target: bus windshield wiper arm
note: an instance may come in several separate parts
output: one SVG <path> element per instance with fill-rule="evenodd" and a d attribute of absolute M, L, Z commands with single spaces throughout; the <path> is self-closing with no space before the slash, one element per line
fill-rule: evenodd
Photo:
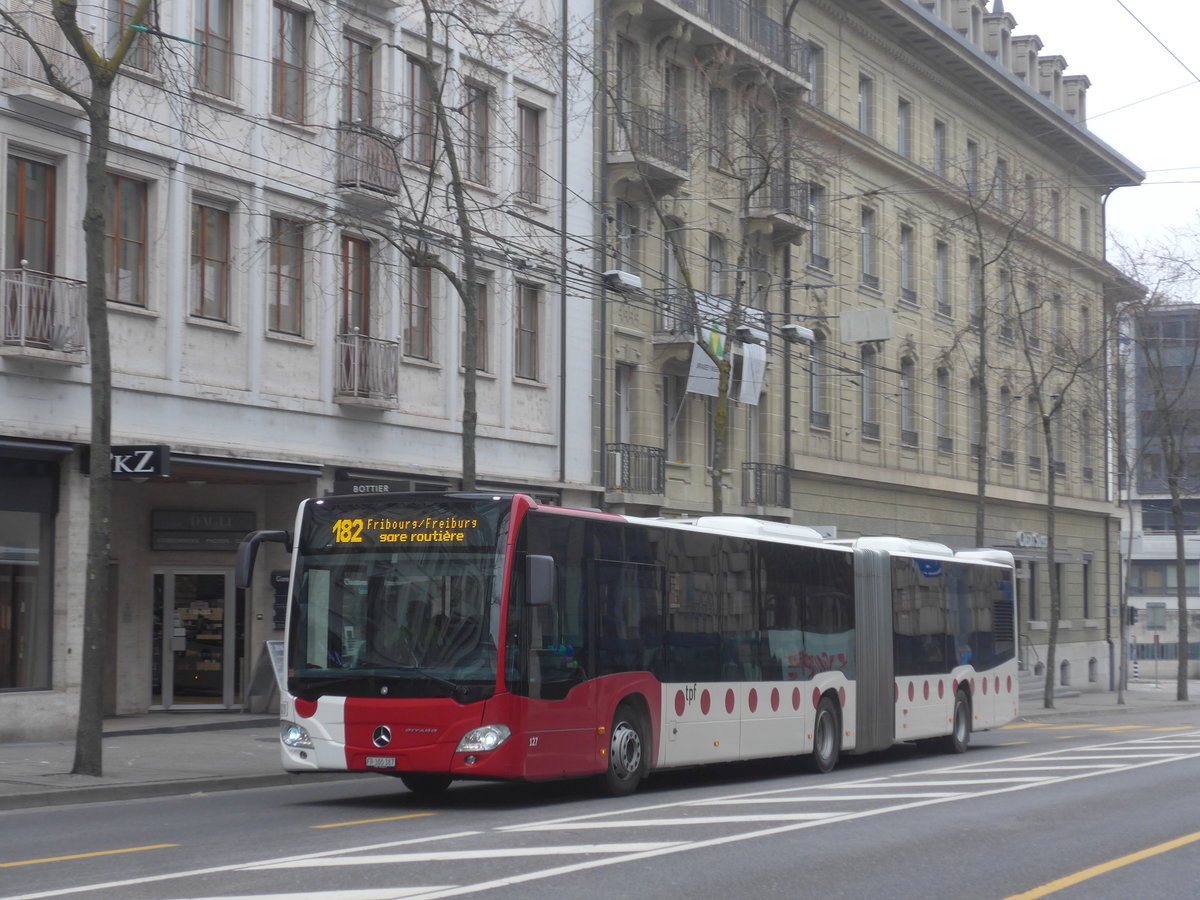
<path fill-rule="evenodd" d="M 447 688 L 455 698 L 466 696 L 467 690 L 466 686 L 433 674 L 418 666 L 396 666 L 389 668 L 393 671 L 404 673 L 405 675 L 414 674 Z"/>

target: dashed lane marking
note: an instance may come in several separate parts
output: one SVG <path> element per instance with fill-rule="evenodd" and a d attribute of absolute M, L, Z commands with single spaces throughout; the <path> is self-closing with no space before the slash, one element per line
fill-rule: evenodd
<path fill-rule="evenodd" d="M 163 849 L 178 847 L 178 843 L 163 844 L 99 851 L 28 860 L 6 862 L 0 863 L 0 868 L 7 868 L 69 861 Z"/>

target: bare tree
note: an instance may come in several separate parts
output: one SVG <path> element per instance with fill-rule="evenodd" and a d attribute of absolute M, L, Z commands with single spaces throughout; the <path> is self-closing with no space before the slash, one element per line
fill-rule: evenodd
<path fill-rule="evenodd" d="M 113 23 L 115 34 L 105 53 L 81 26 L 75 0 L 52 0 L 50 7 L 54 21 L 74 56 L 60 53 L 35 39 L 22 17 L 11 10 L 0 10 L 0 18 L 29 45 L 41 64 L 49 85 L 78 104 L 87 119 L 89 140 L 86 169 L 83 229 L 85 254 L 87 323 L 90 347 L 91 401 L 89 521 L 79 708 L 72 773 L 99 776 L 103 773 L 102 734 L 104 663 L 106 659 L 109 550 L 112 501 L 111 466 L 111 363 L 105 270 L 106 223 L 111 201 L 107 165 L 111 141 L 110 134 L 114 85 L 136 42 L 146 35 L 153 0 L 137 0 L 126 19 Z M 86 83 L 75 83 L 64 73 L 74 60 L 81 62 L 87 75 Z"/>
<path fill-rule="evenodd" d="M 1137 419 L 1127 427 L 1136 430 L 1137 466 L 1128 470 L 1131 488 L 1134 482 L 1161 489 L 1169 496 L 1174 543 L 1175 589 L 1178 653 L 1177 700 L 1188 700 L 1189 618 L 1187 603 L 1187 570 L 1185 497 L 1194 494 L 1197 474 L 1188 464 L 1200 442 L 1194 419 L 1200 402 L 1200 311 L 1192 302 L 1200 270 L 1194 262 L 1194 252 L 1180 246 L 1161 246 L 1137 255 L 1126 253 L 1125 265 L 1147 288 L 1124 306 L 1123 340 L 1130 344 L 1130 370 L 1126 374 L 1126 384 L 1132 395 L 1127 405 Z"/>

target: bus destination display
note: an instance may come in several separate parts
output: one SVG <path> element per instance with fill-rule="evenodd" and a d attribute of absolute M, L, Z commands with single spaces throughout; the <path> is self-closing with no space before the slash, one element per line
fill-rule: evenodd
<path fill-rule="evenodd" d="M 334 544 L 455 544 L 460 545 L 473 544 L 472 536 L 479 526 L 479 520 L 475 518 L 437 518 L 426 516 L 420 519 L 395 519 L 387 517 L 345 517 L 336 519 L 332 524 L 332 536 Z"/>

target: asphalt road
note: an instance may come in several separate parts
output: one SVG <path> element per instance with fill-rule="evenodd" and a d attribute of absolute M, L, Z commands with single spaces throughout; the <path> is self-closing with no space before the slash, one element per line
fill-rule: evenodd
<path fill-rule="evenodd" d="M 600 798 L 588 784 L 518 785 L 460 784 L 433 801 L 409 793 L 396 781 L 382 777 L 160 799 L 0 813 L 0 897 L 158 898 L 272 898 L 276 900 L 380 900 L 467 896 L 496 898 L 749 897 L 896 900 L 984 900 L 1184 898 L 1200 896 L 1200 809 L 1193 786 L 1200 782 L 1200 710 L 1170 710 L 1074 721 L 1058 719 L 976 735 L 967 754 L 947 757 L 904 746 L 883 754 L 849 758 L 830 776 L 811 775 L 789 760 L 656 774 L 633 798 Z"/>

